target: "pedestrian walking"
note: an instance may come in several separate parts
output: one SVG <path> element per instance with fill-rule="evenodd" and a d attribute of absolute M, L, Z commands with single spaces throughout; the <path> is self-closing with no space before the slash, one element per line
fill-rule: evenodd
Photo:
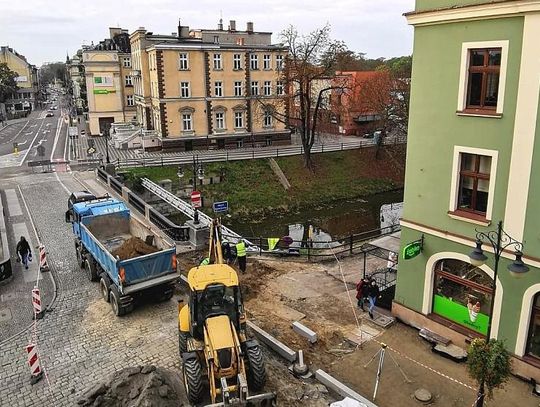
<path fill-rule="evenodd" d="M 376 303 L 377 299 L 381 297 L 379 288 L 375 280 L 372 280 L 368 290 L 368 297 L 369 305 L 368 312 L 371 319 L 373 319 L 373 310 Z"/>
<path fill-rule="evenodd" d="M 24 236 L 21 236 L 19 241 L 17 244 L 16 249 L 17 257 L 18 255 L 17 261 L 20 261 L 25 267 L 25 269 L 28 269 L 28 262 L 31 261 L 31 257 L 32 255 L 30 246 Z"/>
<path fill-rule="evenodd" d="M 246 244 L 244 239 L 242 239 L 238 241 L 239 242 L 235 245 L 236 247 L 236 253 L 240 270 L 244 274 L 246 270 Z"/>
<path fill-rule="evenodd" d="M 364 306 L 365 301 L 368 299 L 369 281 L 368 279 L 364 278 L 363 278 L 357 283 L 356 288 L 357 293 L 356 296 L 357 302 L 357 306 L 363 310 L 361 311 L 365 311 Z"/>
<path fill-rule="evenodd" d="M 388 256 L 387 267 L 387 271 L 389 272 L 393 272 L 397 271 L 398 257 L 396 253 L 392 251 L 390 251 Z"/>

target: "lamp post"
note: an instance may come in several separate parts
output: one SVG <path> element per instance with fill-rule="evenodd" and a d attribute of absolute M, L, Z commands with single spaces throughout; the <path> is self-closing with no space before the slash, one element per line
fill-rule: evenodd
<path fill-rule="evenodd" d="M 502 221 L 498 221 L 497 230 L 485 232 L 479 232 L 477 229 L 476 238 L 476 247 L 469 255 L 470 261 L 472 265 L 478 267 L 484 264 L 487 258 L 482 249 L 482 245 L 486 243 L 490 244 L 494 252 L 494 271 L 490 309 L 488 319 L 486 338 L 487 343 L 491 338 L 491 332 L 493 312 L 496 292 L 496 283 L 497 279 L 499 262 L 502 254 L 506 248 L 511 246 L 514 248 L 516 257 L 513 263 L 506 267 L 512 276 L 518 278 L 527 273 L 530 269 L 522 262 L 522 254 L 523 244 L 514 239 L 503 230 L 502 225 Z M 476 407 L 482 407 L 484 402 L 485 390 L 485 384 L 483 380 L 481 381 L 477 396 Z"/>
<path fill-rule="evenodd" d="M 110 164 L 109 147 L 109 134 L 110 130 L 109 127 L 105 127 L 103 133 L 104 134 L 106 141 L 106 163 L 109 164 Z"/>
<path fill-rule="evenodd" d="M 198 156 L 193 155 L 193 162 L 192 166 L 193 176 L 193 191 L 197 191 L 197 179 L 199 179 L 201 185 L 204 178 L 204 169 L 202 165 L 199 161 Z M 177 175 L 179 179 L 183 178 L 184 174 L 184 168 L 180 165 L 177 171 Z M 198 217 L 198 208 L 194 208 L 194 224 L 199 224 Z"/>

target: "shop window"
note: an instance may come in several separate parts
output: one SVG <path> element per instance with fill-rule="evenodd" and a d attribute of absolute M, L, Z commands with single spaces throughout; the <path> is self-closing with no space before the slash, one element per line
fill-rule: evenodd
<path fill-rule="evenodd" d="M 437 262 L 435 268 L 435 280 L 433 298 L 433 307 L 432 312 L 448 320 L 485 335 L 487 331 L 493 290 L 492 288 L 493 280 L 482 270 L 468 263 L 454 259 L 444 259 Z"/>
<path fill-rule="evenodd" d="M 540 293 L 537 293 L 534 299 L 531 315 L 530 325 L 528 335 L 526 353 L 527 355 L 540 359 Z"/>

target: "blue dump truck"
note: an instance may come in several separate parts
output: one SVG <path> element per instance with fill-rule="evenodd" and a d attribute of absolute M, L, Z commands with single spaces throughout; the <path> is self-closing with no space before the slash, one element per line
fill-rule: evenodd
<path fill-rule="evenodd" d="M 172 297 L 175 283 L 179 277 L 177 270 L 175 246 L 164 237 L 153 231 L 150 227 L 131 215 L 129 209 L 124 202 L 107 196 L 99 198 L 87 191 L 73 192 L 68 201 L 68 210 L 65 215 L 66 221 L 71 223 L 75 237 L 75 249 L 79 266 L 84 270 L 90 281 L 98 281 L 101 294 L 104 300 L 110 302 L 114 315 L 121 316 L 132 310 L 138 298 L 144 297 L 162 301 L 168 300 Z"/>

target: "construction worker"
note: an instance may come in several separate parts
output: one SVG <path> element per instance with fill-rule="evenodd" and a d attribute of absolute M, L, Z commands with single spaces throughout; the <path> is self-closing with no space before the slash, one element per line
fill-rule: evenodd
<path fill-rule="evenodd" d="M 30 246 L 28 242 L 23 235 L 22 237 L 21 235 L 20 240 L 17 244 L 16 249 L 17 256 L 17 261 L 21 261 L 22 263 L 25 267 L 25 269 L 28 269 L 28 261 L 31 261 L 31 257 L 32 255 Z"/>
<path fill-rule="evenodd" d="M 242 273 L 245 273 L 246 269 L 246 244 L 244 239 L 240 239 L 236 245 L 236 249 L 239 268 Z"/>
<path fill-rule="evenodd" d="M 210 258 L 207 257 L 205 258 L 201 261 L 199 265 L 202 266 L 209 265 L 210 263 Z"/>
<path fill-rule="evenodd" d="M 222 253 L 224 258 L 228 265 L 233 259 L 231 251 L 231 247 L 229 241 L 225 238 L 223 238 L 222 243 Z"/>

